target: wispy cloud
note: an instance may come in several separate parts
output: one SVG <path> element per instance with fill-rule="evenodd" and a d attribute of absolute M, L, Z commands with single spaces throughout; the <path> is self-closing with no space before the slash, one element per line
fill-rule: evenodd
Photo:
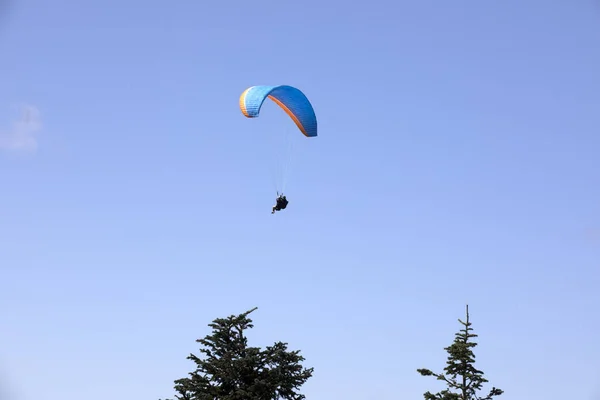
<path fill-rule="evenodd" d="M 36 135 L 42 128 L 39 111 L 36 107 L 29 105 L 25 105 L 21 107 L 21 114 L 20 118 L 13 122 L 11 127 L 7 129 L 0 129 L 0 149 L 7 151 L 35 151 L 38 146 Z"/>

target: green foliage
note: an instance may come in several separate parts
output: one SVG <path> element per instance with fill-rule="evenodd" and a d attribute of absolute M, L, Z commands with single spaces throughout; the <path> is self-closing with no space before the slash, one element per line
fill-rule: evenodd
<path fill-rule="evenodd" d="M 245 330 L 253 328 L 252 320 L 248 316 L 255 308 L 239 315 L 216 319 L 209 325 L 212 329 L 212 334 L 196 341 L 205 346 L 199 351 L 205 355 L 202 359 L 192 354 L 186 357 L 196 363 L 196 370 L 188 374 L 190 376 L 175 381 L 176 399 L 181 400 L 302 400 L 306 397 L 298 392 L 299 388 L 312 376 L 313 368 L 306 369 L 299 364 L 305 359 L 296 351 L 287 351 L 287 343 L 277 342 L 263 350 L 257 347 L 248 347 L 247 339 L 244 335 Z"/>
<path fill-rule="evenodd" d="M 475 360 L 475 356 L 472 349 L 478 345 L 471 340 L 479 335 L 471 333 L 472 329 L 469 317 L 468 304 L 466 310 L 466 323 L 459 319 L 459 323 L 465 327 L 455 334 L 455 340 L 450 346 L 445 348 L 448 354 L 446 365 L 444 369 L 445 373 L 437 374 L 428 369 L 416 369 L 423 376 L 433 376 L 447 385 L 447 389 L 441 391 L 435 394 L 430 393 L 429 391 L 424 394 L 425 400 L 491 400 L 496 396 L 503 394 L 503 390 L 493 387 L 485 397 L 481 397 L 476 394 L 482 389 L 483 384 L 489 381 L 484 377 L 484 373 L 474 367 Z"/>

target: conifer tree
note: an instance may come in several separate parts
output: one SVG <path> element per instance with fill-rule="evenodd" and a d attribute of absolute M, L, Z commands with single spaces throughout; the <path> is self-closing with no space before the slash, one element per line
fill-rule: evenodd
<path fill-rule="evenodd" d="M 448 347 L 444 349 L 448 354 L 446 365 L 444 369 L 444 373 L 437 374 L 428 369 L 416 369 L 423 376 L 433 376 L 446 384 L 447 388 L 435 394 L 428 392 L 424 393 L 425 400 L 491 400 L 496 396 L 503 394 L 503 390 L 493 387 L 487 395 L 482 397 L 477 394 L 488 381 L 484 376 L 483 371 L 476 369 L 474 365 L 475 361 L 475 356 L 472 349 L 478 345 L 472 339 L 479 335 L 472 333 L 471 323 L 469 317 L 468 304 L 466 310 L 466 321 L 458 320 L 463 327 L 460 331 L 456 333 L 454 342 Z"/>
<path fill-rule="evenodd" d="M 204 354 L 203 359 L 191 353 L 187 358 L 196 363 L 196 369 L 187 377 L 175 381 L 176 399 L 181 400 L 302 400 L 306 397 L 297 390 L 312 376 L 313 368 L 303 368 L 300 363 L 305 359 L 296 351 L 287 351 L 287 343 L 277 342 L 263 350 L 257 347 L 249 347 L 244 331 L 253 328 L 253 322 L 248 316 L 255 308 L 237 316 L 215 319 L 210 325 L 213 333 L 195 341 L 205 346 L 199 350 Z"/>

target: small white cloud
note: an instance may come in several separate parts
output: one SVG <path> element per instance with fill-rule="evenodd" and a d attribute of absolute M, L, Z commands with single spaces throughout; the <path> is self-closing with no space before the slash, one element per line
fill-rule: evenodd
<path fill-rule="evenodd" d="M 35 151 L 38 145 L 36 135 L 42 128 L 39 111 L 36 107 L 28 105 L 21 106 L 21 115 L 19 119 L 13 122 L 12 127 L 8 129 L 0 129 L 0 149 L 12 151 Z"/>

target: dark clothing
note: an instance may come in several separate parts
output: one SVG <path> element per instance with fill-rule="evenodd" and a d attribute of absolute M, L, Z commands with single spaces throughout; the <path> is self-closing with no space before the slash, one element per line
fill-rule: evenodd
<path fill-rule="evenodd" d="M 288 200 L 284 197 L 277 198 L 277 206 L 282 209 L 285 209 L 288 203 Z"/>
<path fill-rule="evenodd" d="M 276 204 L 272 209 L 272 214 L 276 212 L 274 211 L 280 211 L 286 208 L 288 204 L 288 201 L 284 195 L 280 195 L 276 200 Z"/>

